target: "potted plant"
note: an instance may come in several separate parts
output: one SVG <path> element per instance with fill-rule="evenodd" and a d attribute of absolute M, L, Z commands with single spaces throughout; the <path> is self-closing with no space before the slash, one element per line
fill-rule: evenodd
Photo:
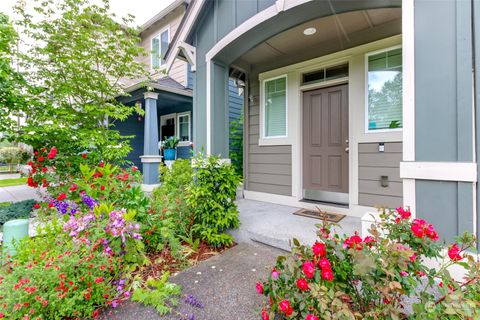
<path fill-rule="evenodd" d="M 176 156 L 176 148 L 179 142 L 178 138 L 174 136 L 170 136 L 172 137 L 167 138 L 163 141 L 164 155 L 164 159 L 167 160 L 175 160 Z"/>

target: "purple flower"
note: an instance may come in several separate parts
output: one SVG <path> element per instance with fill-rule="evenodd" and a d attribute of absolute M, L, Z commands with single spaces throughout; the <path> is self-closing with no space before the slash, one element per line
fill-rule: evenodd
<path fill-rule="evenodd" d="M 82 199 L 83 203 L 89 207 L 91 209 L 93 209 L 97 203 L 93 198 L 85 194 L 83 196 L 82 194 Z"/>

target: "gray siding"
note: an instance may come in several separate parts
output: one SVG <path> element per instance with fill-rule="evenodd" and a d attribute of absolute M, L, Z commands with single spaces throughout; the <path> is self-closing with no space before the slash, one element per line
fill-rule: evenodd
<path fill-rule="evenodd" d="M 382 206 L 391 208 L 395 208 L 401 206 L 403 201 L 403 190 L 402 181 L 399 176 L 399 165 L 402 158 L 402 142 L 389 142 L 384 144 L 385 152 L 378 152 L 379 147 L 379 143 L 359 143 L 359 204 L 367 206 Z M 381 187 L 381 176 L 388 176 L 389 187 Z"/>
<path fill-rule="evenodd" d="M 470 162 L 474 160 L 473 154 L 472 87 L 472 74 L 473 60 L 472 51 L 471 8 L 475 1 L 415 0 L 415 123 L 416 161 Z M 438 229 L 442 237 L 449 240 L 466 231 L 473 231 L 473 205 L 474 189 L 472 183 L 433 181 L 417 181 L 416 186 L 417 216 L 431 221 Z"/>
<path fill-rule="evenodd" d="M 249 95 L 253 97 L 253 102 L 250 102 L 248 108 L 247 135 L 246 133 L 247 140 L 245 148 L 246 150 L 247 172 L 246 183 L 245 185 L 247 190 L 291 196 L 292 192 L 292 187 L 291 146 L 258 146 L 259 132 L 259 83 L 252 75 L 252 81 L 250 81 Z"/>

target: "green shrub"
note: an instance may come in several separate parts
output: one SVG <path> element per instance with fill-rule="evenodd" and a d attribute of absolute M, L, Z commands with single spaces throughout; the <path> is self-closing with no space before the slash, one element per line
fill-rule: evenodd
<path fill-rule="evenodd" d="M 150 208 L 146 214 L 138 216 L 143 225 L 142 233 L 144 234 L 147 250 L 152 251 L 161 250 L 168 246 L 172 255 L 179 259 L 182 247 L 180 241 L 181 237 L 188 235 L 194 222 L 193 210 L 188 205 L 186 201 L 186 194 L 188 186 L 192 183 L 192 176 L 193 172 L 189 160 L 176 160 L 170 170 L 165 166 L 161 166 L 161 178 L 162 184 L 154 190 L 151 197 Z"/>
<path fill-rule="evenodd" d="M 11 166 L 14 165 L 21 163 L 24 163 L 30 159 L 31 155 L 28 151 L 22 148 L 16 147 L 3 147 L 5 148 L 0 148 L 0 162 L 3 162 Z"/>
<path fill-rule="evenodd" d="M 232 164 L 236 171 L 239 176 L 243 177 L 243 123 L 244 115 L 243 108 L 241 114 L 238 120 L 231 121 L 230 126 L 230 137 L 229 135 L 230 149 L 229 155 Z"/>
<path fill-rule="evenodd" d="M 225 245 L 233 245 L 234 237 L 224 232 L 228 229 L 239 227 L 240 222 L 238 209 L 235 203 L 236 193 L 237 188 L 241 180 L 235 171 L 234 167 L 230 164 L 225 162 L 221 162 L 218 157 L 212 156 L 205 158 L 197 156 L 194 160 L 193 182 L 188 188 L 187 202 L 194 211 L 195 215 L 195 224 L 192 229 L 200 238 L 206 241 L 211 245 L 217 247 Z"/>
<path fill-rule="evenodd" d="M 1 226 L 10 220 L 19 219 L 29 218 L 31 216 L 32 208 L 35 202 L 34 200 L 25 200 L 19 202 L 8 204 L 10 205 L 0 205 L 0 226 Z"/>

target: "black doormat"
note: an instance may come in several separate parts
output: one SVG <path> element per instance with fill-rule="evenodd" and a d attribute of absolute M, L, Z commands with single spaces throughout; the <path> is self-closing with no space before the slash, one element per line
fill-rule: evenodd
<path fill-rule="evenodd" d="M 335 213 L 325 212 L 318 210 L 301 209 L 297 211 L 292 214 L 302 216 L 313 218 L 315 218 L 321 220 L 326 220 L 337 223 L 342 220 L 345 216 L 345 215 Z"/>

